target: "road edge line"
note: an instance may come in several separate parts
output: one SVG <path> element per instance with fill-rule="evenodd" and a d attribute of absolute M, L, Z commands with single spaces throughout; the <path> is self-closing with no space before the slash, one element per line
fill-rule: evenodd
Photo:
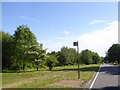
<path fill-rule="evenodd" d="M 101 68 L 101 64 L 95 76 L 94 80 L 93 80 L 91 85 L 90 86 L 90 90 L 92 88 L 95 82 L 98 75 Z"/>

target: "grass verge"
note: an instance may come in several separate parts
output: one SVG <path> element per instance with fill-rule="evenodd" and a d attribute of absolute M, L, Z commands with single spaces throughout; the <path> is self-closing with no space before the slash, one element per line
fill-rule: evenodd
<path fill-rule="evenodd" d="M 77 70 L 77 65 L 73 65 L 69 66 L 64 66 L 54 67 L 52 71 L 33 71 L 18 73 L 2 73 L 2 80 L 3 88 L 54 88 L 52 87 L 57 88 L 62 88 L 66 86 L 62 85 L 64 86 L 55 86 L 54 83 L 59 82 L 65 80 L 77 80 L 78 75 Z M 88 81 L 92 78 L 93 74 L 98 70 L 99 66 L 98 64 L 94 64 L 90 65 L 80 65 L 80 83 L 81 87 Z M 53 84 L 53 86 L 48 86 L 48 84 Z"/>

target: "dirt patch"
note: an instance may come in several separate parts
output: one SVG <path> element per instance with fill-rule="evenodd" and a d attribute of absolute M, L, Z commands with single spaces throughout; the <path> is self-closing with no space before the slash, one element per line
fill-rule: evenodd
<path fill-rule="evenodd" d="M 27 79 L 21 80 L 17 82 L 15 82 L 8 84 L 3 85 L 2 88 L 15 88 L 16 86 L 24 84 L 24 85 L 29 83 L 38 81 L 40 79 L 38 78 L 29 78 Z"/>
<path fill-rule="evenodd" d="M 51 84 L 47 84 L 47 86 L 59 86 L 66 87 L 77 88 L 81 88 L 82 84 L 83 82 L 84 84 L 84 81 L 80 81 L 79 79 L 77 80 L 65 80 L 57 82 Z"/>

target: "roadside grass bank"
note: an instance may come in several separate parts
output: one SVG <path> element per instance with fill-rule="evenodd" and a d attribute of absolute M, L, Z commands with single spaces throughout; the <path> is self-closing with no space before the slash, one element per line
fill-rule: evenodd
<path fill-rule="evenodd" d="M 78 78 L 78 72 L 77 65 L 65 66 L 54 67 L 52 71 L 40 71 L 42 70 L 36 71 L 35 70 L 23 72 L 17 73 L 2 73 L 2 82 L 3 88 L 75 88 L 73 84 L 73 83 L 68 83 L 72 81 L 74 81 L 75 84 L 76 81 L 76 85 L 79 81 L 78 87 L 82 88 L 92 77 L 98 69 L 100 65 L 101 64 L 93 64 L 89 65 L 80 65 L 80 79 L 76 79 Z M 68 84 L 71 84 L 67 86 L 66 86 L 66 80 Z M 56 83 L 58 83 L 59 81 L 60 85 Z M 62 82 L 63 84 L 60 83 Z"/>

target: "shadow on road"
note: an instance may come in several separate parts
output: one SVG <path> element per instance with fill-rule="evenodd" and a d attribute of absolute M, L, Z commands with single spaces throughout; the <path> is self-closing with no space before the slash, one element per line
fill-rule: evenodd
<path fill-rule="evenodd" d="M 115 66 L 104 66 L 103 68 L 102 66 L 99 72 L 105 72 L 107 74 L 116 75 L 120 75 L 120 65 L 119 67 Z M 80 68 L 80 71 L 84 71 L 82 72 L 87 71 L 93 71 L 97 72 L 98 71 L 98 67 L 97 66 L 94 66 L 90 67 L 86 67 Z M 55 70 L 51 70 L 54 71 L 77 71 L 79 69 L 75 68 L 71 68 L 69 69 L 65 69 Z"/>
<path fill-rule="evenodd" d="M 106 74 L 115 75 L 120 75 L 120 65 L 119 67 L 115 66 L 104 66 L 106 67 L 101 67 L 100 71 L 98 72 L 105 72 Z"/>
<path fill-rule="evenodd" d="M 98 88 L 94 89 L 84 88 L 4 88 L 1 90 L 120 90 L 120 87 L 105 87 L 100 89 Z"/>
<path fill-rule="evenodd" d="M 116 87 L 118 86 L 109 86 L 107 87 L 101 88 L 89 89 L 83 89 L 86 90 L 120 90 L 120 86 Z"/>

